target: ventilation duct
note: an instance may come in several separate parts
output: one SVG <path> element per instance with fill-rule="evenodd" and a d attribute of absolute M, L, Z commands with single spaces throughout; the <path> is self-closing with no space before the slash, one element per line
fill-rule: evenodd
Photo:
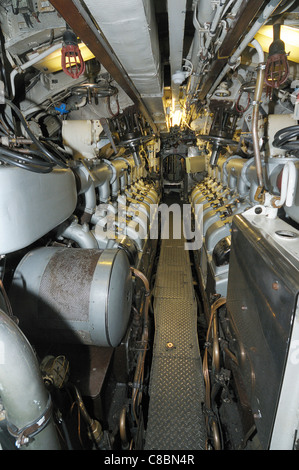
<path fill-rule="evenodd" d="M 158 128 L 162 131 L 166 131 L 166 125 L 164 108 L 163 103 L 163 88 L 157 27 L 155 18 L 153 1 L 147 0 L 140 1 L 136 0 L 102 0 L 99 9 L 99 4 L 97 0 L 85 0 L 86 5 L 126 72 L 135 86 Z"/>

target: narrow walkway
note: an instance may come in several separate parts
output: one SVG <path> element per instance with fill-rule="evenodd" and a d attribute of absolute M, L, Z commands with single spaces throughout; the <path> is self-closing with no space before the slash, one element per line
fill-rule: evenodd
<path fill-rule="evenodd" d="M 149 391 L 150 395 L 148 423 L 146 432 L 145 449 L 150 450 L 203 450 L 205 446 L 205 439 L 206 433 L 202 407 L 204 399 L 204 390 L 201 359 L 199 349 L 197 335 L 197 309 L 192 277 L 189 254 L 184 248 L 184 239 L 162 240 L 161 252 L 158 265 L 154 295 L 155 329 L 153 356 Z"/>

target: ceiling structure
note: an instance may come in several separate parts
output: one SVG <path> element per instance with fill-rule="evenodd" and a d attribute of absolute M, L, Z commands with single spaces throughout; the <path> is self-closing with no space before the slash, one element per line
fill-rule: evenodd
<path fill-rule="evenodd" d="M 214 88 L 230 69 L 237 65 L 239 59 L 261 27 L 295 2 L 254 0 L 225 2 L 221 1 L 203 2 L 194 0 L 146 1 L 128 0 L 124 2 L 116 0 L 110 1 L 102 0 L 100 6 L 96 0 L 67 0 L 63 2 L 52 0 L 52 4 L 86 45 L 91 49 L 97 59 L 105 68 L 146 116 L 156 132 L 167 132 L 171 124 L 170 117 L 178 110 L 187 112 L 188 116 L 186 121 L 189 125 L 192 118 L 191 112 L 195 101 L 204 101 L 210 90 Z"/>
<path fill-rule="evenodd" d="M 299 28 L 299 0 L 1 0 L 0 5 L 0 193 L 0 346 L 4 344 L 8 360 L 0 370 L 0 444 L 15 447 L 125 450 L 168 449 L 298 449 L 298 361 L 293 360 L 299 340 L 299 244 Z M 168 220 L 174 230 L 164 236 Z M 84 408 L 85 397 L 91 414 Z M 72 412 L 76 403 L 79 414 Z"/>

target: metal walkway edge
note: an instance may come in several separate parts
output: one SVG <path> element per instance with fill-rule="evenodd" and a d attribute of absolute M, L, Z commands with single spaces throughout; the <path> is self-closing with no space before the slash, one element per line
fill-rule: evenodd
<path fill-rule="evenodd" d="M 171 239 L 162 241 L 154 291 L 155 332 L 149 391 L 149 410 L 145 444 L 145 450 L 205 450 L 206 429 L 202 408 L 204 400 L 204 384 L 201 359 L 197 336 L 197 309 L 192 277 L 189 254 L 184 248 L 184 240 Z"/>

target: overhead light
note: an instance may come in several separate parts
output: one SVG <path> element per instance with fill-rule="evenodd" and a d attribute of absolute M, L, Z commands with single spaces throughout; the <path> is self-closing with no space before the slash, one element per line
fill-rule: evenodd
<path fill-rule="evenodd" d="M 290 26 L 282 25 L 280 32 L 280 36 L 281 40 L 285 43 L 285 49 L 288 56 L 288 60 L 299 63 L 299 29 Z M 273 41 L 273 25 L 267 25 L 261 27 L 257 34 L 255 35 L 255 39 L 259 42 L 264 52 L 268 53 L 270 45 Z"/>
<path fill-rule="evenodd" d="M 53 73 L 62 70 L 61 61 L 61 49 L 59 49 L 52 53 L 45 58 L 35 64 L 34 67 L 46 73 Z M 83 58 L 85 62 L 95 57 L 94 56 L 84 43 L 79 43 L 79 48 Z M 30 60 L 30 56 L 28 55 L 28 56 Z"/>
<path fill-rule="evenodd" d="M 172 115 L 172 126 L 180 126 L 180 124 L 182 116 L 182 111 L 179 109 L 176 109 Z"/>
<path fill-rule="evenodd" d="M 189 77 L 192 73 L 193 69 L 193 66 L 190 60 L 186 59 L 183 59 L 183 63 L 184 62 L 182 70 L 177 70 L 172 76 L 172 81 L 176 84 L 181 85 L 185 79 Z"/>
<path fill-rule="evenodd" d="M 186 77 L 186 75 L 184 71 L 180 70 L 178 71 L 176 71 L 172 76 L 172 81 L 176 84 L 181 85 L 185 79 Z"/>

